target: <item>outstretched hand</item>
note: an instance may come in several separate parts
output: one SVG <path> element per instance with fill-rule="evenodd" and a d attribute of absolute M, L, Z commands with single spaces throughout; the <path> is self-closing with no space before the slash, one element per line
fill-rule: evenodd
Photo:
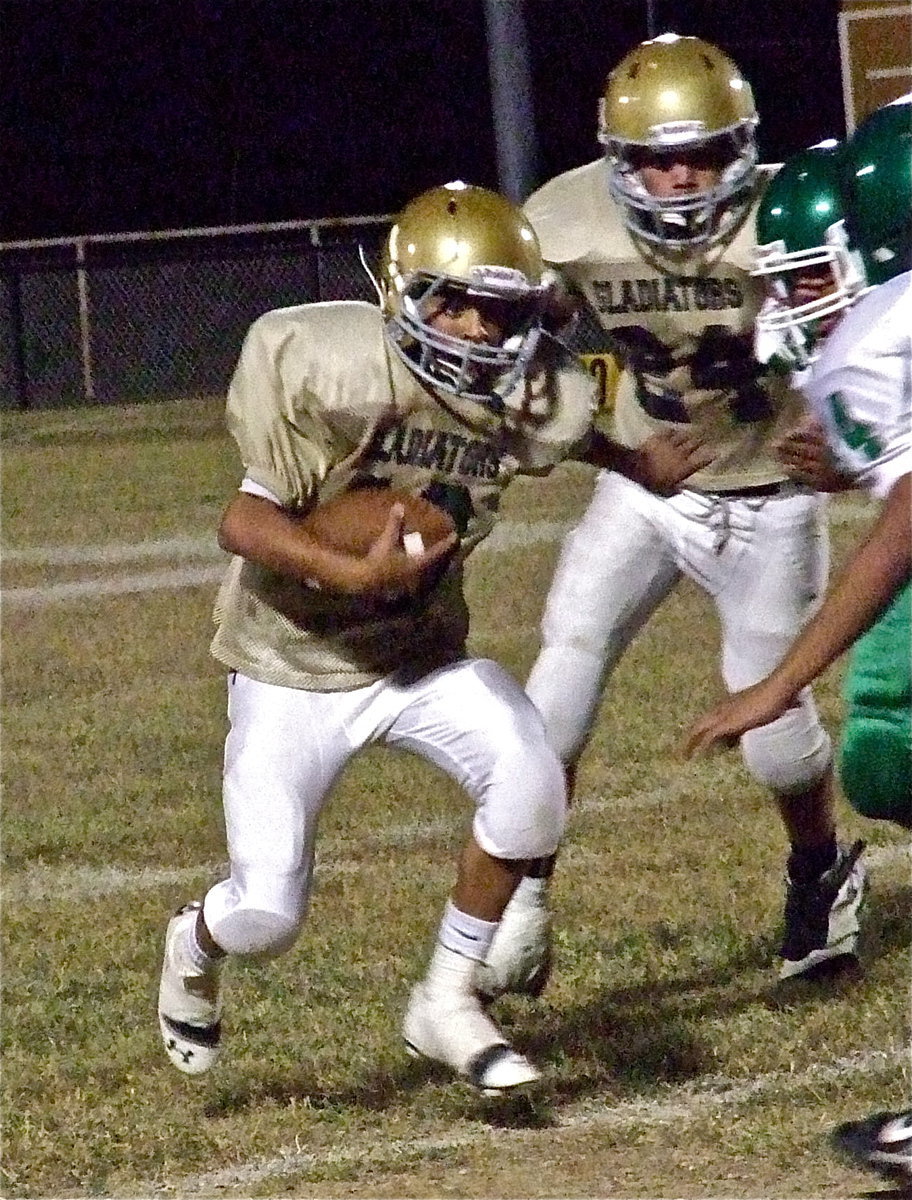
<path fill-rule="evenodd" d="M 733 694 L 694 722 L 685 736 L 682 748 L 683 755 L 688 758 L 698 754 L 705 754 L 716 748 L 732 748 L 746 731 L 768 724 L 780 716 L 793 704 L 793 696 L 785 691 L 770 677 L 748 688 Z"/>

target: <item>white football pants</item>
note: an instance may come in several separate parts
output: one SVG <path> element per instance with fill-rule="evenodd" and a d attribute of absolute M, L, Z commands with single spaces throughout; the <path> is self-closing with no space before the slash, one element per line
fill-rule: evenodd
<path fill-rule="evenodd" d="M 461 785 L 477 806 L 472 830 L 479 847 L 498 859 L 538 858 L 555 852 L 564 828 L 566 805 L 562 766 L 549 746 L 541 718 L 516 679 L 491 660 L 465 660 L 413 680 L 396 675 L 364 688 L 342 692 L 311 692 L 262 683 L 236 673 L 229 676 L 229 732 L 225 747 L 223 796 L 231 877 L 210 889 L 203 904 L 206 923 L 216 942 L 230 953 L 277 954 L 291 946 L 306 915 L 318 818 L 337 778 L 352 756 L 367 745 L 381 743 L 411 751 L 435 764 Z"/>
<path fill-rule="evenodd" d="M 796 487 L 787 487 L 779 496 L 747 498 L 715 496 L 684 491 L 671 498 L 661 498 L 616 473 L 600 472 L 588 510 L 564 541 L 542 620 L 542 648 L 528 679 L 527 690 L 543 716 L 553 746 L 565 763 L 574 763 L 585 745 L 609 674 L 632 639 L 685 574 L 712 596 L 722 628 L 721 671 L 728 690 L 740 690 L 764 677 L 776 666 L 815 607 L 825 589 L 829 554 L 823 499 Z M 740 747 L 753 777 L 782 794 L 800 793 L 820 779 L 832 760 L 829 738 L 821 726 L 809 689 L 804 689 L 800 705 L 774 723 L 745 735 Z"/>

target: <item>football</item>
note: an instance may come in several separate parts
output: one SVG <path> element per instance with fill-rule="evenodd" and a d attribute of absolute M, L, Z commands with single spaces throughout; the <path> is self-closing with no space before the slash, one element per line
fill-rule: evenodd
<path fill-rule="evenodd" d="M 387 487 L 361 487 L 340 493 L 318 506 L 303 518 L 302 526 L 310 536 L 333 549 L 355 556 L 365 555 L 384 529 L 391 507 L 397 503 L 403 506 L 402 545 L 408 554 L 420 554 L 451 534 L 455 528 L 454 521 L 448 513 L 422 496 Z"/>

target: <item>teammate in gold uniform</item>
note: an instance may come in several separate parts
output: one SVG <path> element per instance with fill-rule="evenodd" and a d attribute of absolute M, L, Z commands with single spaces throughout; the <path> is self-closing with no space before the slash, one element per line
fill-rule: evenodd
<path fill-rule="evenodd" d="M 610 75 L 600 105 L 599 137 L 607 156 L 545 183 L 524 205 L 548 263 L 558 269 L 582 306 L 576 341 L 606 379 L 617 373 L 612 434 L 638 464 L 638 470 L 600 473 L 587 513 L 565 540 L 542 620 L 542 645 L 527 685 L 572 782 L 605 685 L 622 652 L 684 575 L 694 580 L 713 598 L 722 627 L 721 667 L 726 686 L 735 691 L 763 678 L 779 661 L 823 592 L 827 568 L 827 541 L 821 497 L 790 477 L 776 445 L 801 418 L 802 400 L 783 376 L 765 375 L 753 355 L 754 324 L 764 291 L 751 276 L 755 210 L 768 172 L 757 165 L 756 116 L 750 86 L 730 59 L 701 39 L 664 34 L 631 50 Z M 740 747 L 750 773 L 773 792 L 790 842 L 781 976 L 802 974 L 826 960 L 855 953 L 864 883 L 859 844 L 850 848 L 837 843 L 829 740 L 806 688 L 796 709 L 744 737 Z M 483 977 L 487 992 L 540 989 L 547 971 L 549 919 L 545 890 L 552 863 L 542 863 L 520 885 L 497 934 Z M 642 447 L 658 430 L 690 430 L 707 450 L 708 463 L 675 489 L 653 474 Z"/>
<path fill-rule="evenodd" d="M 234 555 L 216 603 L 215 657 L 228 668 L 229 719 L 222 787 L 231 875 L 172 918 L 167 930 L 158 1006 L 161 1035 L 171 1063 L 191 1075 L 210 1069 L 220 1050 L 221 968 L 225 954 L 276 955 L 292 946 L 306 915 L 317 821 L 335 780 L 353 755 L 368 744 L 381 743 L 418 753 L 459 781 L 476 807 L 427 976 L 412 989 L 403 1031 L 409 1050 L 451 1066 L 487 1093 L 531 1083 L 539 1073 L 506 1040 L 480 1004 L 473 983 L 504 908 L 527 862 L 555 852 L 565 821 L 565 793 L 560 761 L 549 747 L 540 716 L 520 685 L 498 663 L 466 657 L 467 614 L 461 585 L 463 560 L 495 523 L 501 493 L 517 472 L 540 472 L 591 443 L 594 390 L 590 376 L 542 327 L 552 294 L 536 238 L 519 209 L 486 189 L 452 184 L 430 190 L 407 206 L 389 234 L 378 285 L 383 307 L 360 302 L 310 304 L 270 312 L 252 324 L 227 396 L 228 422 L 244 463 L 244 481 L 220 522 L 220 543 Z M 459 535 L 413 557 L 400 545 L 401 517 L 394 514 L 365 558 L 333 552 L 303 532 L 299 518 L 342 489 L 391 486 L 423 495 L 451 514 Z"/>

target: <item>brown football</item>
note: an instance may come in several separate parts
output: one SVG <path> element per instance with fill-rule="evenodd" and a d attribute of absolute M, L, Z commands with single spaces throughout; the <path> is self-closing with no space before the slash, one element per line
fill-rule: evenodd
<path fill-rule="evenodd" d="M 404 514 L 402 530 L 404 547 L 411 553 L 421 553 L 453 533 L 455 525 L 448 513 L 422 496 L 391 488 L 365 487 L 343 492 L 319 505 L 303 518 L 302 525 L 309 535 L 333 549 L 356 556 L 364 556 L 383 531 L 392 505 L 398 503 L 403 506 Z"/>

